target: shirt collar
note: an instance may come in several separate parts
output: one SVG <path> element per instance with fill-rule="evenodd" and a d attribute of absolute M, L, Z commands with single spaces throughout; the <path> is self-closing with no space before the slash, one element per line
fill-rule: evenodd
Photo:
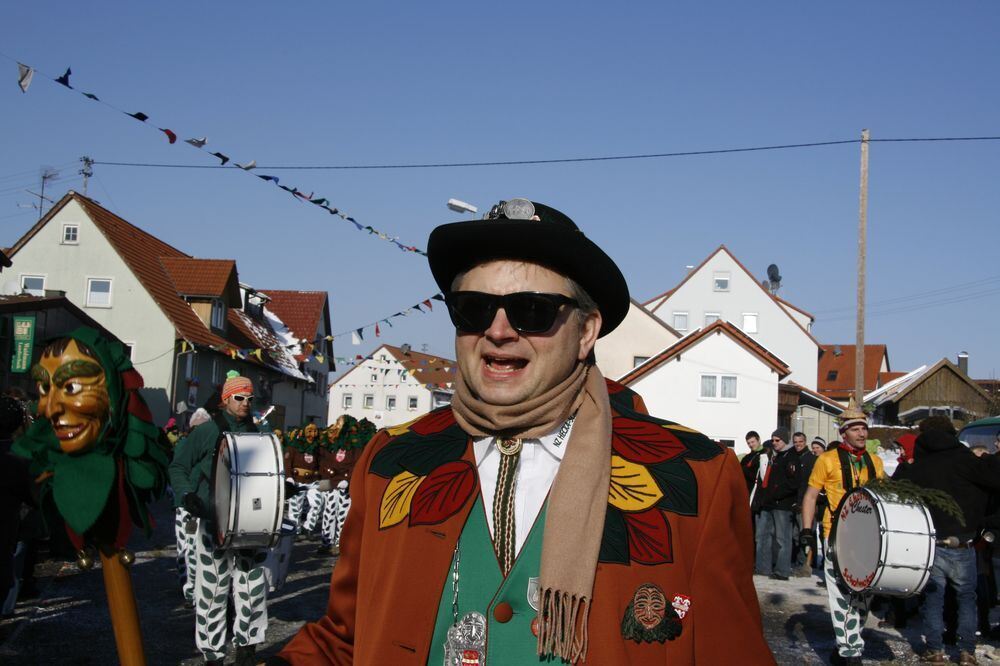
<path fill-rule="evenodd" d="M 539 438 L 526 438 L 523 443 L 540 444 L 542 448 L 559 461 L 563 459 L 569 438 L 574 424 L 570 423 L 567 428 L 565 422 L 553 431 Z M 485 457 L 491 446 L 495 446 L 496 437 L 491 436 L 473 438 L 474 455 L 477 461 L 482 461 Z"/>

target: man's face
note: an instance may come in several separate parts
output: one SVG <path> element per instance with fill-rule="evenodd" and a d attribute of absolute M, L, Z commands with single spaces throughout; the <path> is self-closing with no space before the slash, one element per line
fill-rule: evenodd
<path fill-rule="evenodd" d="M 304 432 L 305 440 L 309 443 L 314 442 L 318 434 L 318 427 L 314 424 L 309 424 L 305 427 Z"/>
<path fill-rule="evenodd" d="M 569 376 L 578 362 L 585 360 L 595 343 L 601 324 L 599 312 L 588 316 L 581 327 L 577 310 L 564 305 L 550 331 L 540 334 L 521 334 L 511 326 L 503 309 L 499 309 L 489 329 L 482 333 L 469 333 L 458 331 L 456 335 L 456 356 L 464 379 L 474 394 L 490 405 L 515 405 L 541 395 Z M 539 265 L 520 261 L 496 260 L 472 268 L 455 286 L 455 290 L 483 292 L 500 295 L 519 292 L 555 293 L 570 296 L 567 281 L 562 275 Z"/>
<path fill-rule="evenodd" d="M 98 360 L 81 352 L 75 341 L 70 340 L 61 356 L 43 356 L 31 372 L 37 384 L 39 393 L 38 413 L 49 420 L 58 439 L 60 448 L 67 453 L 80 453 L 90 450 L 95 446 L 110 413 L 110 399 L 106 385 L 106 375 Z"/>
<path fill-rule="evenodd" d="M 861 449 L 865 447 L 868 433 L 868 429 L 866 425 L 862 424 L 856 424 L 851 426 L 842 433 L 843 441 L 854 448 Z"/>
<path fill-rule="evenodd" d="M 757 451 L 761 448 L 761 444 L 759 438 L 755 437 L 749 437 L 745 440 L 752 451 Z"/>
<path fill-rule="evenodd" d="M 777 452 L 783 451 L 786 447 L 787 443 L 779 437 L 773 435 L 771 440 L 773 449 Z"/>
<path fill-rule="evenodd" d="M 825 450 L 823 446 L 817 442 L 811 444 L 810 447 L 813 453 L 817 456 L 821 455 Z"/>
<path fill-rule="evenodd" d="M 223 403 L 226 412 L 236 419 L 241 421 L 247 418 L 250 412 L 253 396 L 248 393 L 240 393 L 229 397 Z"/>
<path fill-rule="evenodd" d="M 806 448 L 806 440 L 805 436 L 795 435 L 797 436 L 793 436 L 793 445 L 796 451 L 801 452 Z"/>

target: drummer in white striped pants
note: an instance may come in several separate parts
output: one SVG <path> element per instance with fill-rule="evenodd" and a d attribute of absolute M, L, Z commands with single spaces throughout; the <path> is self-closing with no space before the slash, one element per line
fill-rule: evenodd
<path fill-rule="evenodd" d="M 210 490 L 214 457 L 222 432 L 253 432 L 257 430 L 250 415 L 253 393 L 253 383 L 247 378 L 236 375 L 228 378 L 222 389 L 222 412 L 197 427 L 178 446 L 168 470 L 177 505 L 198 518 L 198 529 L 194 539 L 195 566 L 194 597 L 196 620 L 195 641 L 207 664 L 222 666 L 230 631 L 226 608 L 231 595 L 236 612 L 231 629 L 232 641 L 236 647 L 235 665 L 248 666 L 256 663 L 255 646 L 264 641 L 267 627 L 267 585 L 262 564 L 266 556 L 266 550 L 230 550 L 218 548 L 214 538 L 214 512 L 210 510 Z"/>
<path fill-rule="evenodd" d="M 823 529 L 826 545 L 829 541 L 832 518 L 846 492 L 863 484 L 873 477 L 884 478 L 883 462 L 879 457 L 870 455 L 865 448 L 868 432 L 867 419 L 861 410 L 856 408 L 852 400 L 851 406 L 841 415 L 840 434 L 843 440 L 839 448 L 825 452 L 815 462 L 803 500 L 800 542 L 816 551 L 816 537 L 813 527 L 817 499 L 821 491 L 825 491 L 831 509 L 824 514 Z M 838 651 L 832 663 L 861 664 L 864 645 L 862 633 L 868 611 L 870 595 L 850 593 L 840 583 L 831 559 L 827 556 L 824 567 L 832 622 Z M 823 552 L 828 553 L 830 548 L 825 547 Z"/>

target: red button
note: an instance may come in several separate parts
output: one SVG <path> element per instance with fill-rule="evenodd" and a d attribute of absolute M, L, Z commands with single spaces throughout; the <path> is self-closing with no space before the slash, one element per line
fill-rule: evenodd
<path fill-rule="evenodd" d="M 513 610 L 511 606 L 508 602 L 501 602 L 494 607 L 493 615 L 496 620 L 501 623 L 506 623 L 510 621 L 513 616 Z"/>

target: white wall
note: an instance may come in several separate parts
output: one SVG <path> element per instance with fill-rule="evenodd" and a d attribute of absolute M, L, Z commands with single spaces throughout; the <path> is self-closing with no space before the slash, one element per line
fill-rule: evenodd
<path fill-rule="evenodd" d="M 736 453 L 748 452 L 744 437 L 746 431 L 755 430 L 765 435 L 773 431 L 777 425 L 778 375 L 754 355 L 724 334 L 711 334 L 680 354 L 680 360 L 670 359 L 629 385 L 642 396 L 651 414 L 695 429 L 714 439 L 733 439 Z M 737 396 L 736 400 L 700 399 L 701 374 L 737 375 Z"/>
<path fill-rule="evenodd" d="M 342 414 L 348 414 L 358 419 L 367 418 L 380 428 L 396 425 L 410 421 L 434 409 L 432 392 L 406 372 L 399 373 L 405 368 L 386 350 L 376 350 L 371 359 L 367 359 L 344 375 L 330 387 L 329 396 L 328 422 L 332 423 Z M 372 395 L 374 399 L 373 407 L 369 409 L 364 408 L 364 395 Z M 396 400 L 395 410 L 386 409 L 388 396 L 394 396 Z M 342 404 L 344 395 L 352 396 L 352 406 L 345 409 Z M 417 397 L 417 408 L 411 410 L 408 406 L 409 397 Z"/>
<path fill-rule="evenodd" d="M 817 389 L 818 346 L 752 278 L 740 267 L 726 251 L 716 252 L 700 270 L 668 297 L 650 304 L 649 308 L 666 323 L 673 326 L 673 313 L 688 312 L 688 331 L 678 331 L 683 334 L 704 326 L 705 312 L 715 312 L 742 330 L 744 313 L 758 313 L 758 333 L 747 333 L 789 366 L 791 373 L 784 381 L 793 381 L 812 390 Z M 730 291 L 720 292 L 714 291 L 714 276 L 716 272 L 729 272 Z"/>
<path fill-rule="evenodd" d="M 634 368 L 634 357 L 652 357 L 680 338 L 667 329 L 656 317 L 632 301 L 626 319 L 611 333 L 597 341 L 595 351 L 598 367 L 606 378 L 616 379 Z"/>
<path fill-rule="evenodd" d="M 4 294 L 19 292 L 21 275 L 45 275 L 45 289 L 65 291 L 68 299 L 124 342 L 133 344 L 132 358 L 145 383 L 144 395 L 158 423 L 163 423 L 168 417 L 170 384 L 175 336 L 174 327 L 139 282 L 128 267 L 76 201 L 70 201 L 12 258 L 13 266 L 0 274 Z M 87 307 L 86 302 L 87 278 L 112 278 L 111 307 Z M 62 244 L 63 224 L 79 224 L 78 244 Z"/>
<path fill-rule="evenodd" d="M 800 431 L 807 435 L 808 442 L 817 435 L 824 438 L 828 444 L 832 441 L 840 439 L 837 421 L 834 415 L 809 405 L 799 405 L 793 418 L 793 431 Z"/>

